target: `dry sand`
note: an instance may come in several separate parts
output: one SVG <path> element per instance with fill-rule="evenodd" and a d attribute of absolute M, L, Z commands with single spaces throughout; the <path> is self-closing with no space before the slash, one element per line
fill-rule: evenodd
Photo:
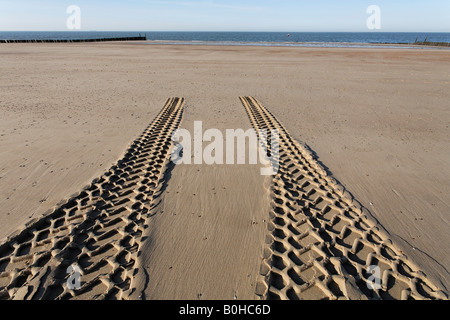
<path fill-rule="evenodd" d="M 108 170 L 157 115 L 169 96 L 186 98 L 182 128 L 192 128 L 194 120 L 203 120 L 205 128 L 250 128 L 251 124 L 238 96 L 254 96 L 273 113 L 293 137 L 308 144 L 332 174 L 379 222 L 389 233 L 390 239 L 439 287 L 448 292 L 450 284 L 449 224 L 449 109 L 450 55 L 448 50 L 359 49 L 169 46 L 122 43 L 96 44 L 9 44 L 0 46 L 0 208 L 0 238 L 4 238 L 20 228 L 32 218 L 37 218 Z M 259 175 L 259 167 L 249 166 L 177 166 L 171 170 L 167 185 L 156 206 L 156 214 L 141 228 L 144 235 L 137 262 L 147 272 L 138 274 L 133 281 L 148 298 L 161 299 L 254 299 L 255 295 L 270 208 L 270 179 Z"/>

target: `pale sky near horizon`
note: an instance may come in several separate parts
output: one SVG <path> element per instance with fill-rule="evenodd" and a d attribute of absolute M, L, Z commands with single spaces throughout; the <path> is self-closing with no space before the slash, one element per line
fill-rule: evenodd
<path fill-rule="evenodd" d="M 366 10 L 371 5 L 378 5 L 381 10 L 381 30 L 374 31 L 397 32 L 450 32 L 450 0 L 431 0 L 427 1 L 409 0 L 307 0 L 194 0 L 190 1 L 174 0 L 130 0 L 126 1 L 112 0 L 43 0 L 39 1 L 25 0 L 0 0 L 0 31 L 67 31 L 66 22 L 69 16 L 66 11 L 68 6 L 77 5 L 81 11 L 81 31 L 253 31 L 282 31 L 299 32 L 322 31 L 326 32 L 337 31 L 359 32 L 370 31 L 366 26 L 366 22 L 370 15 Z"/>

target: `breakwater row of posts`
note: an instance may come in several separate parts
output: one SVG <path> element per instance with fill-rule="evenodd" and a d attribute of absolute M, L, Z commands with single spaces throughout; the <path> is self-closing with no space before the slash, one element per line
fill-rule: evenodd
<path fill-rule="evenodd" d="M 432 42 L 428 41 L 428 38 L 425 38 L 424 41 L 418 41 L 418 39 L 417 37 L 414 43 L 416 45 L 433 46 L 441 46 L 450 47 L 450 43 L 448 42 Z"/>
<path fill-rule="evenodd" d="M 109 38 L 86 39 L 72 39 L 68 40 L 58 39 L 50 39 L 30 40 L 1 40 L 0 38 L 0 43 L 74 43 L 97 42 L 120 41 L 145 41 L 147 40 L 146 36 L 141 36 L 137 37 L 131 37 Z"/>

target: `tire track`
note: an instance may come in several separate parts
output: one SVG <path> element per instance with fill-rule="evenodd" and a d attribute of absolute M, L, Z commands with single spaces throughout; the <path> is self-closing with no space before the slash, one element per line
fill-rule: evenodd
<path fill-rule="evenodd" d="M 271 190 L 271 207 L 266 248 L 256 291 L 257 295 L 265 299 L 333 299 L 448 299 L 447 294 L 432 283 L 423 272 L 396 247 L 382 228 L 358 202 L 321 166 L 307 147 L 295 141 L 277 119 L 259 101 L 251 97 L 240 97 L 255 130 L 261 135 L 261 130 L 278 130 L 280 136 L 279 147 L 279 171 L 273 178 Z M 379 286 L 369 286 L 378 282 Z"/>
<path fill-rule="evenodd" d="M 31 221 L 23 228 L 0 243 L 0 299 L 126 299 L 139 297 L 133 277 L 139 272 L 138 259 L 144 231 L 147 227 L 147 221 L 154 212 L 169 169 L 170 154 L 172 143 L 172 134 L 178 127 L 181 122 L 184 104 L 184 98 L 169 98 L 162 110 L 140 137 L 133 142 L 123 157 L 104 174 L 68 200 L 63 202 L 40 219 Z M 81 269 L 81 288 L 72 291 L 66 283 L 71 279 L 67 269 L 75 264 Z"/>

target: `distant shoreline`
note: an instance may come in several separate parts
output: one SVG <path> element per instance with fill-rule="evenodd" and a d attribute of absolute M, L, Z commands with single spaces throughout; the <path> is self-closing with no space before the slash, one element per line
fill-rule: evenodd
<path fill-rule="evenodd" d="M 307 47 L 330 48 L 370 48 L 374 47 L 379 48 L 402 48 L 407 49 L 430 48 L 438 48 L 443 49 L 450 48 L 450 43 L 441 43 L 437 44 L 433 43 L 381 43 L 335 42 L 257 42 L 247 42 L 225 41 L 179 41 L 157 40 L 148 40 L 144 43 L 151 45 L 195 45 L 218 46 L 252 46 L 275 47 Z"/>
<path fill-rule="evenodd" d="M 89 39 L 55 39 L 19 40 L 4 40 L 0 39 L 0 44 L 14 44 L 23 43 L 28 44 L 35 43 L 84 43 L 107 42 L 140 42 L 140 44 L 157 45 L 190 45 L 194 46 L 198 45 L 213 46 L 232 46 L 277 47 L 305 47 L 328 48 L 377 48 L 416 49 L 434 48 L 435 49 L 450 49 L 450 43 L 438 42 L 395 43 L 387 43 L 341 42 L 268 42 L 224 41 L 187 41 L 165 40 L 148 40 L 144 37 L 127 37 L 125 38 L 111 38 Z"/>
<path fill-rule="evenodd" d="M 6 32 L 0 31 L 0 43 L 55 43 L 125 41 L 132 41 L 136 40 L 143 41 L 147 44 L 210 45 L 284 47 L 320 47 L 331 48 L 335 47 L 354 48 L 390 48 L 394 47 L 401 48 L 450 48 L 450 33 L 372 33 L 314 32 L 295 32 L 291 33 L 275 32 L 150 32 L 146 31 L 126 32 L 106 32 L 84 31 L 58 32 Z"/>

